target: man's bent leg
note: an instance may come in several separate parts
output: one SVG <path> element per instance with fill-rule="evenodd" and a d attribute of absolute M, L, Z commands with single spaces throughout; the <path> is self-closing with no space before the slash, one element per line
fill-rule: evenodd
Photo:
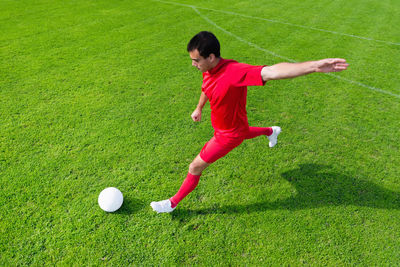
<path fill-rule="evenodd" d="M 273 132 L 273 129 L 270 127 L 251 127 L 250 125 L 249 130 L 249 132 L 245 139 L 251 139 L 256 137 L 262 135 L 270 136 Z"/>
<path fill-rule="evenodd" d="M 269 140 L 269 147 L 274 147 L 277 143 L 277 138 L 281 131 L 281 128 L 278 126 L 273 126 L 271 127 L 249 127 L 249 132 L 245 139 L 251 139 L 261 135 L 266 135 Z"/>

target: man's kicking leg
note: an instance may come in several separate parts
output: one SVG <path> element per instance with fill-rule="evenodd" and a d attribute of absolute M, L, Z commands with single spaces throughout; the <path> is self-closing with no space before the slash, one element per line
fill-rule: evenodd
<path fill-rule="evenodd" d="M 195 189 L 198 184 L 202 171 L 207 168 L 210 164 L 201 159 L 200 153 L 193 161 L 189 166 L 189 171 L 186 178 L 178 191 L 174 196 L 169 199 L 157 202 L 151 202 L 151 206 L 153 210 L 159 213 L 166 212 L 171 212 L 175 209 L 179 202 Z"/>
<path fill-rule="evenodd" d="M 281 128 L 278 126 L 274 126 L 270 127 L 249 127 L 249 133 L 246 137 L 245 139 L 251 139 L 261 135 L 266 135 L 269 140 L 269 147 L 274 147 L 277 143 L 277 138 L 281 131 Z"/>
<path fill-rule="evenodd" d="M 200 153 L 192 162 L 189 167 L 189 171 L 186 178 L 181 186 L 179 190 L 174 196 L 169 199 L 157 202 L 152 202 L 151 206 L 153 210 L 159 213 L 166 212 L 172 212 L 181 200 L 185 197 L 196 188 L 203 170 L 207 168 L 211 164 L 217 160 L 223 157 L 227 154 L 233 149 L 238 146 L 242 143 L 244 139 L 240 138 L 236 140 L 233 139 L 228 142 L 222 143 L 217 141 L 216 137 L 213 137 L 205 144 Z"/>

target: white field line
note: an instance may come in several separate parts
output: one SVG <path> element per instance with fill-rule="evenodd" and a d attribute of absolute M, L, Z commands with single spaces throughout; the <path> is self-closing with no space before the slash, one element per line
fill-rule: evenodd
<path fill-rule="evenodd" d="M 156 1 L 171 4 L 175 4 L 187 7 L 189 7 L 195 11 L 199 16 L 212 25 L 227 34 L 246 44 L 259 50 L 281 59 L 283 59 L 289 62 L 296 62 L 295 60 L 282 56 L 271 51 L 263 48 L 251 42 L 247 41 L 240 37 L 232 33 L 221 27 L 207 17 L 200 13 L 196 7 L 194 6 L 187 5 L 169 2 L 157 0 L 154 1 Z M 395 94 L 391 92 L 378 88 L 374 87 L 355 81 L 330 73 L 325 73 L 325 74 L 350 83 L 355 84 L 368 89 L 385 94 L 398 98 L 400 98 L 400 94 Z"/>
<path fill-rule="evenodd" d="M 260 17 L 252 16 L 234 12 L 228 11 L 209 8 L 201 7 L 179 3 L 159 0 L 153 0 L 155 1 L 163 3 L 181 6 L 199 9 L 208 10 L 216 12 L 228 14 L 253 19 L 265 21 L 273 23 L 282 24 L 291 26 L 301 28 L 318 31 L 334 34 L 339 35 L 371 41 L 388 44 L 389 45 L 393 45 L 400 46 L 400 43 L 393 42 L 375 39 L 356 35 L 337 32 L 308 26 L 281 21 L 272 19 L 268 19 Z"/>
<path fill-rule="evenodd" d="M 212 21 L 207 17 L 203 15 L 194 7 L 191 8 L 201 17 L 209 23 L 227 34 L 234 37 L 235 38 L 244 43 L 257 49 L 279 58 L 283 59 L 290 62 L 295 62 L 294 60 L 285 57 L 275 53 L 269 50 L 263 48 L 251 42 L 247 41 L 236 35 L 230 32 L 219 26 Z"/>
<path fill-rule="evenodd" d="M 385 94 L 390 95 L 394 97 L 400 98 L 400 95 L 398 94 L 393 93 L 382 89 L 370 86 L 359 82 L 348 79 L 332 73 L 325 73 L 325 74 L 347 82 L 355 84 L 365 88 L 367 88 L 371 90 Z"/>
<path fill-rule="evenodd" d="M 285 57 L 268 50 L 261 47 L 251 42 L 247 41 L 240 37 L 230 32 L 219 26 L 207 17 L 203 15 L 194 7 L 191 8 L 201 17 L 209 23 L 227 34 L 250 46 L 279 58 L 286 60 L 290 62 L 296 62 L 295 60 L 288 58 Z M 385 90 L 367 85 L 362 83 L 345 78 L 341 77 L 341 76 L 330 73 L 325 73 L 325 74 L 350 83 L 356 84 L 362 87 L 367 88 L 374 91 L 390 95 L 395 97 L 400 98 L 400 95 L 395 94 Z"/>

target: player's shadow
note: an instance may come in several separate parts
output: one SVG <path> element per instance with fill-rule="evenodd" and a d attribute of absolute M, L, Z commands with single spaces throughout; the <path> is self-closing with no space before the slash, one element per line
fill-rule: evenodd
<path fill-rule="evenodd" d="M 219 213 L 223 214 L 242 213 L 249 213 L 267 210 L 297 210 L 321 207 L 322 206 L 360 206 L 384 209 L 400 209 L 400 193 L 382 187 L 371 182 L 355 178 L 339 173 L 333 172 L 329 166 L 318 164 L 303 164 L 292 170 L 282 173 L 281 176 L 293 185 L 296 192 L 290 197 L 282 200 L 272 201 L 261 201 L 249 204 L 244 203 L 239 205 L 229 205 L 218 207 L 214 207 L 207 209 L 177 209 L 171 214 L 175 216 L 186 216 L 204 214 L 212 214 Z"/>

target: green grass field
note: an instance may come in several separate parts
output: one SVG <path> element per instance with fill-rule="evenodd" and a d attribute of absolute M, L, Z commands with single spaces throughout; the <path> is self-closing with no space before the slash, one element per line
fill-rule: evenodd
<path fill-rule="evenodd" d="M 394 266 L 400 264 L 400 16 L 400 3 L 394 0 L 282 1 L 235 1 L 179 0 L 182 5 L 156 1 L 94 0 L 50 1 L 46 0 L 28 1 L 0 0 L 0 266 L 43 265 L 210 265 L 330 265 Z M 247 108 L 250 126 L 280 125 L 282 129 L 278 145 L 271 150 L 265 138 L 249 140 L 204 171 L 198 187 L 170 214 L 156 214 L 151 209 L 150 202 L 165 199 L 175 194 L 187 173 L 189 164 L 212 135 L 209 104 L 204 107 L 202 123 L 195 123 L 189 118 L 199 99 L 202 76 L 192 65 L 185 48 L 189 39 L 202 29 L 214 32 L 221 42 L 223 57 L 257 65 L 271 65 L 285 60 L 302 61 L 333 57 L 347 58 L 349 70 L 334 75 L 314 74 L 290 80 L 268 82 L 265 87 L 249 87 Z M 99 192 L 110 185 L 123 191 L 125 202 L 116 213 L 105 213 L 97 205 Z"/>

